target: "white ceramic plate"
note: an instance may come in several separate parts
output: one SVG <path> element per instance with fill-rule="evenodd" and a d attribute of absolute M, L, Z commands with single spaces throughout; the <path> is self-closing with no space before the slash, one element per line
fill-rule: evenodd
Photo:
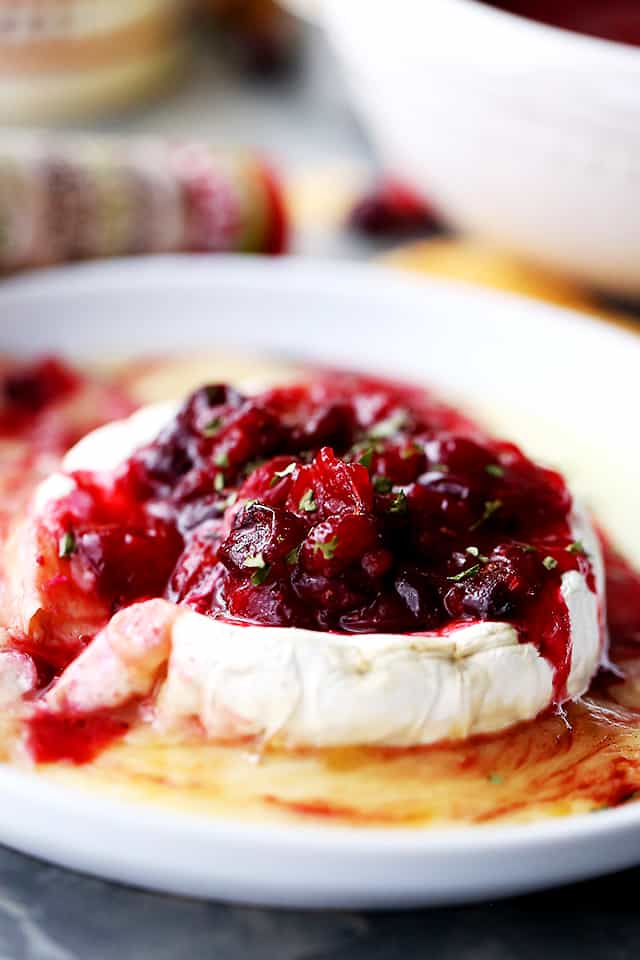
<path fill-rule="evenodd" d="M 605 520 L 621 542 L 636 543 L 638 461 L 632 462 L 624 444 L 637 435 L 637 372 L 640 368 L 640 339 L 622 330 L 524 299 L 404 277 L 379 268 L 243 258 L 160 258 L 59 270 L 4 283 L 0 293 L 2 349 L 32 352 L 53 349 L 75 354 L 179 350 L 221 344 L 403 374 L 438 385 L 549 458 L 581 477 L 587 494 L 606 512 Z M 6 768 L 0 770 L 0 840 L 18 849 L 92 874 L 164 891 L 238 901 L 293 906 L 385 907 L 482 899 L 579 879 L 640 862 L 640 805 L 530 825 L 438 830 L 386 830 L 307 825 L 247 825 L 108 800 Z"/>

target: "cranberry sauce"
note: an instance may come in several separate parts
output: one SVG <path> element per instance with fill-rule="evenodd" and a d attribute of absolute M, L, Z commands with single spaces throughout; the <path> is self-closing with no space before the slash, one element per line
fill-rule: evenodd
<path fill-rule="evenodd" d="M 610 656 L 613 663 L 640 658 L 640 571 L 634 569 L 613 547 L 606 538 L 601 537 L 606 573 L 607 617 L 610 640 Z"/>
<path fill-rule="evenodd" d="M 484 0 L 489 4 L 509 12 L 547 24 L 575 32 L 631 45 L 640 45 L 640 4 L 635 0 Z"/>
<path fill-rule="evenodd" d="M 130 413 L 135 406 L 125 391 L 112 384 L 87 376 L 56 358 L 47 356 L 25 362 L 0 361 L 0 441 L 6 438 L 14 442 L 23 454 L 20 468 L 31 468 L 39 454 L 60 455 L 90 430 L 104 423 Z M 14 465 L 19 452 L 13 450 L 11 460 Z M 7 466 L 8 454 L 4 450 L 3 467 Z"/>
<path fill-rule="evenodd" d="M 7 434 L 20 433 L 35 417 L 53 404 L 69 396 L 79 386 L 80 378 L 76 373 L 55 358 L 43 358 L 34 362 L 18 365 L 12 364 L 7 371 L 0 375 L 0 433 Z"/>
<path fill-rule="evenodd" d="M 592 573 L 581 544 L 572 542 L 568 519 L 572 500 L 560 475 L 531 463 L 514 445 L 493 441 L 462 416 L 417 388 L 346 374 L 322 375 L 309 384 L 280 388 L 249 398 L 222 384 L 203 387 L 188 398 L 175 418 L 152 443 L 137 452 L 114 479 L 77 475 L 78 490 L 59 505 L 56 520 L 61 552 L 79 583 L 93 582 L 113 609 L 140 597 L 162 594 L 206 614 L 257 623 L 349 632 L 420 632 L 471 619 L 507 619 L 523 627 L 536 622 L 525 638 L 538 643 L 557 668 L 558 690 L 563 687 L 569 643 L 568 619 L 559 592 L 561 574 L 570 568 Z"/>

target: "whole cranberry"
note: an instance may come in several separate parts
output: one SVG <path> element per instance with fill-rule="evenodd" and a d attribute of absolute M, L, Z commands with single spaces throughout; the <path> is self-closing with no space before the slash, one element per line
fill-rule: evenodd
<path fill-rule="evenodd" d="M 421 446 L 409 440 L 401 441 L 388 441 L 384 443 L 378 443 L 371 451 L 371 471 L 374 476 L 374 486 L 375 484 L 375 476 L 387 478 L 394 485 L 407 485 L 415 481 L 425 468 L 425 457 Z"/>
<path fill-rule="evenodd" d="M 234 471 L 248 462 L 268 456 L 277 449 L 278 445 L 285 441 L 286 432 L 276 413 L 258 399 L 248 399 L 228 416 L 219 432 L 215 434 L 210 454 L 210 460 L 214 466 L 224 470 Z"/>
<path fill-rule="evenodd" d="M 336 457 L 332 448 L 323 447 L 310 464 L 301 467 L 294 478 L 290 491 L 287 504 L 289 510 L 312 521 L 318 521 L 334 515 L 370 512 L 373 500 L 373 491 L 368 471 L 363 465 L 355 463 L 347 463 Z"/>
<path fill-rule="evenodd" d="M 264 504 L 249 504 L 238 514 L 234 527 L 221 545 L 219 551 L 219 558 L 229 570 L 253 578 L 254 583 L 266 576 L 266 569 L 274 564 L 286 562 L 288 556 L 298 547 L 306 532 L 305 524 L 296 516 L 282 509 L 268 506 Z"/>
<path fill-rule="evenodd" d="M 444 603 L 447 612 L 453 617 L 471 616 L 486 619 L 505 617 L 514 617 L 521 613 L 527 601 L 534 596 L 545 571 L 538 553 L 516 546 L 502 546 L 493 551 L 488 561 L 472 563 L 468 565 L 469 575 L 457 573 L 449 579 L 457 578 L 445 594 Z"/>
<path fill-rule="evenodd" d="M 113 604 L 114 608 L 144 597 L 162 596 L 183 547 L 183 540 L 172 525 L 149 520 L 146 526 L 137 528 L 114 523 L 98 525 L 94 527 L 77 531 L 75 536 L 78 559 L 89 567 L 95 575 L 99 592 Z"/>
<path fill-rule="evenodd" d="M 437 587 L 432 576 L 424 569 L 416 565 L 403 565 L 398 571 L 394 580 L 394 590 L 416 621 L 416 628 L 426 629 L 436 625 L 441 618 L 443 613 Z"/>
<path fill-rule="evenodd" d="M 237 502 L 256 499 L 268 505 L 281 507 L 285 506 L 289 490 L 298 465 L 297 459 L 289 455 L 279 455 L 259 465 L 249 474 L 237 493 Z"/>
<path fill-rule="evenodd" d="M 327 446 L 341 450 L 348 448 L 352 442 L 356 425 L 352 408 L 349 404 L 337 402 L 323 404 L 311 412 L 299 423 L 292 430 L 290 440 L 291 449 L 302 450 Z"/>
<path fill-rule="evenodd" d="M 454 473 L 469 477 L 474 477 L 482 481 L 489 478 L 486 468 L 495 463 L 497 455 L 487 448 L 466 437 L 456 435 L 446 434 L 427 443 L 425 448 L 428 464 L 435 468 L 444 467 L 446 472 Z"/>
<path fill-rule="evenodd" d="M 329 577 L 334 576 L 356 561 L 360 561 L 377 544 L 377 532 L 373 518 L 365 514 L 346 514 L 341 516 L 330 517 L 312 527 L 302 545 L 300 556 L 300 562 L 307 571 Z"/>
<path fill-rule="evenodd" d="M 217 555 L 219 544 L 218 527 L 206 522 L 190 537 L 176 565 L 168 585 L 166 593 L 167 599 L 177 603 L 184 602 L 203 613 L 213 613 L 221 607 L 217 592 L 217 587 L 224 572 Z"/>
<path fill-rule="evenodd" d="M 288 583 L 281 580 L 265 582 L 257 586 L 249 581 L 239 581 L 227 575 L 223 585 L 223 592 L 227 613 L 235 618 L 261 624 L 287 626 L 295 624 L 303 627 L 308 625 L 305 619 L 307 615 L 305 611 L 297 609 L 295 598 Z"/>
<path fill-rule="evenodd" d="M 352 582 L 350 578 L 344 576 L 328 577 L 308 572 L 299 565 L 293 569 L 291 576 L 291 583 L 297 597 L 307 607 L 313 609 L 316 621 L 328 627 L 333 625 L 333 618 L 337 614 L 361 606 L 367 597 L 366 593 L 359 584 Z"/>
<path fill-rule="evenodd" d="M 405 633 L 416 629 L 416 621 L 400 597 L 395 594 L 379 593 L 373 601 L 341 616 L 339 620 L 339 628 L 344 631 L 350 633 L 400 632 Z"/>

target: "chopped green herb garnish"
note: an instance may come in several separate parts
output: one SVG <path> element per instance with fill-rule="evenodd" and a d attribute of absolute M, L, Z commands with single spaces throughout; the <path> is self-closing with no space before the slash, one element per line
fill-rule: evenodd
<path fill-rule="evenodd" d="M 478 573 L 481 568 L 481 564 L 477 563 L 469 568 L 455 575 L 447 577 L 447 580 L 457 582 L 464 580 Z"/>
<path fill-rule="evenodd" d="M 339 539 L 336 534 L 331 540 L 324 542 L 317 542 L 313 543 L 312 548 L 314 552 L 322 552 L 323 558 L 329 560 L 333 558 L 339 543 Z"/>
<path fill-rule="evenodd" d="M 389 508 L 389 513 L 405 513 L 408 509 L 408 503 L 406 495 L 404 491 L 400 491 L 394 496 L 394 500 Z"/>
<path fill-rule="evenodd" d="M 224 508 L 227 509 L 235 505 L 237 501 L 238 497 L 237 491 L 232 491 L 226 499 L 224 503 Z"/>
<path fill-rule="evenodd" d="M 549 571 L 555 569 L 558 565 L 558 561 L 553 557 L 547 554 L 542 561 L 543 566 Z"/>
<path fill-rule="evenodd" d="M 294 471 L 297 465 L 296 461 L 292 461 L 287 467 L 280 471 L 275 471 L 272 478 L 270 482 L 270 487 L 275 486 L 279 480 L 287 476 L 291 475 Z"/>
<path fill-rule="evenodd" d="M 315 512 L 318 508 L 317 504 L 314 498 L 313 490 L 310 487 L 302 496 L 299 502 L 299 510 L 306 512 Z"/>
<path fill-rule="evenodd" d="M 445 473 L 449 472 L 449 468 L 446 464 L 440 463 L 436 463 L 430 467 L 430 470 L 434 472 Z"/>
<path fill-rule="evenodd" d="M 67 531 L 60 537 L 58 554 L 60 558 L 68 558 L 76 552 L 77 546 L 76 539 L 74 535 L 71 531 Z"/>
<path fill-rule="evenodd" d="M 224 490 L 225 482 L 225 478 L 223 473 L 217 473 L 214 478 L 214 488 L 215 492 L 221 492 Z"/>
<path fill-rule="evenodd" d="M 381 475 L 374 476 L 372 481 L 375 492 L 382 494 L 386 494 L 391 492 L 393 486 L 392 482 L 388 477 Z"/>
<path fill-rule="evenodd" d="M 495 772 L 491 772 L 487 777 L 487 779 L 490 783 L 498 785 L 503 783 L 503 777 L 499 774 Z"/>
<path fill-rule="evenodd" d="M 375 439 L 385 439 L 390 437 L 399 432 L 406 423 L 407 419 L 407 413 L 403 410 L 398 410 L 383 420 L 375 424 L 367 431 L 368 437 Z"/>
<path fill-rule="evenodd" d="M 205 425 L 202 431 L 205 437 L 213 437 L 217 433 L 218 433 L 223 421 L 221 416 L 219 416 L 214 418 Z"/>
<path fill-rule="evenodd" d="M 500 499 L 485 501 L 483 514 L 481 518 L 470 527 L 471 532 L 475 530 L 488 520 L 504 505 Z"/>
<path fill-rule="evenodd" d="M 286 559 L 287 564 L 291 566 L 295 565 L 298 561 L 301 549 L 301 545 L 294 548 L 287 554 Z"/>
<path fill-rule="evenodd" d="M 580 541 L 576 541 L 568 545 L 565 549 L 568 553 L 575 554 L 586 555 L 587 551 L 585 549 L 583 545 Z"/>
<path fill-rule="evenodd" d="M 266 580 L 269 574 L 270 570 L 270 566 L 266 564 L 261 568 L 256 570 L 252 575 L 250 579 L 251 584 L 255 586 L 259 586 L 263 584 Z"/>
<path fill-rule="evenodd" d="M 262 553 L 259 553 L 254 556 L 249 556 L 243 561 L 243 566 L 249 568 L 256 568 L 263 569 L 266 565 Z"/>
<path fill-rule="evenodd" d="M 220 451 L 216 456 L 214 460 L 215 465 L 219 467 L 225 468 L 229 466 L 229 459 L 227 451 Z"/>
<path fill-rule="evenodd" d="M 489 557 L 481 554 L 478 547 L 474 546 L 467 547 L 465 552 L 477 559 L 482 563 L 485 564 L 489 562 Z"/>
<path fill-rule="evenodd" d="M 257 498 L 247 500 L 244 504 L 244 508 L 247 509 L 260 502 Z"/>
<path fill-rule="evenodd" d="M 405 460 L 417 455 L 421 452 L 421 448 L 415 443 L 411 443 L 400 451 L 400 455 L 401 459 Z"/>
<path fill-rule="evenodd" d="M 493 477 L 500 478 L 504 477 L 504 468 L 500 464 L 495 463 L 486 465 L 485 470 L 486 473 Z"/>
<path fill-rule="evenodd" d="M 358 462 L 369 470 L 371 466 L 374 451 L 373 447 L 369 446 L 363 452 L 359 458 Z"/>
<path fill-rule="evenodd" d="M 538 548 L 530 544 L 524 543 L 518 545 L 521 550 L 526 553 L 537 552 Z"/>

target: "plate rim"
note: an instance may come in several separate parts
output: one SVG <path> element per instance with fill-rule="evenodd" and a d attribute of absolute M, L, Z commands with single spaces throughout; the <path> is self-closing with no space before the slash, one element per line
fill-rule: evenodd
<path fill-rule="evenodd" d="M 185 831 L 189 836 L 229 839 L 251 844 L 263 850 L 278 848 L 373 854 L 378 852 L 388 858 L 422 859 L 431 854 L 499 854 L 507 850 L 540 851 L 554 846 L 560 840 L 568 844 L 623 834 L 640 826 L 640 803 L 630 803 L 616 808 L 520 823 L 494 824 L 470 823 L 458 826 L 365 826 L 324 822 L 277 823 L 183 810 L 144 800 L 118 798 L 101 793 L 99 785 L 60 784 L 42 774 L 4 763 L 0 765 L 0 792 L 44 806 L 64 806 L 66 813 L 86 817 L 86 798 L 91 796 L 91 820 L 100 819 L 106 828 L 139 825 L 143 817 L 149 833 Z M 599 317 L 505 291 L 496 291 L 477 285 L 405 273 L 388 264 L 303 260 L 295 256 L 273 260 L 248 256 L 168 256 L 123 259 L 104 263 L 86 263 L 30 273 L 4 281 L 0 291 L 0 309 L 21 301 L 64 295 L 90 288 L 95 292 L 102 284 L 108 287 L 143 287 L 181 275 L 202 275 L 210 285 L 252 275 L 277 285 L 289 282 L 294 265 L 298 283 L 356 289 L 365 281 L 370 296 L 372 283 L 422 291 L 428 303 L 431 290 L 452 299 L 457 307 L 479 300 L 507 310 L 525 309 L 529 323 L 537 316 L 559 319 L 579 330 L 592 329 L 640 349 L 639 334 Z"/>

